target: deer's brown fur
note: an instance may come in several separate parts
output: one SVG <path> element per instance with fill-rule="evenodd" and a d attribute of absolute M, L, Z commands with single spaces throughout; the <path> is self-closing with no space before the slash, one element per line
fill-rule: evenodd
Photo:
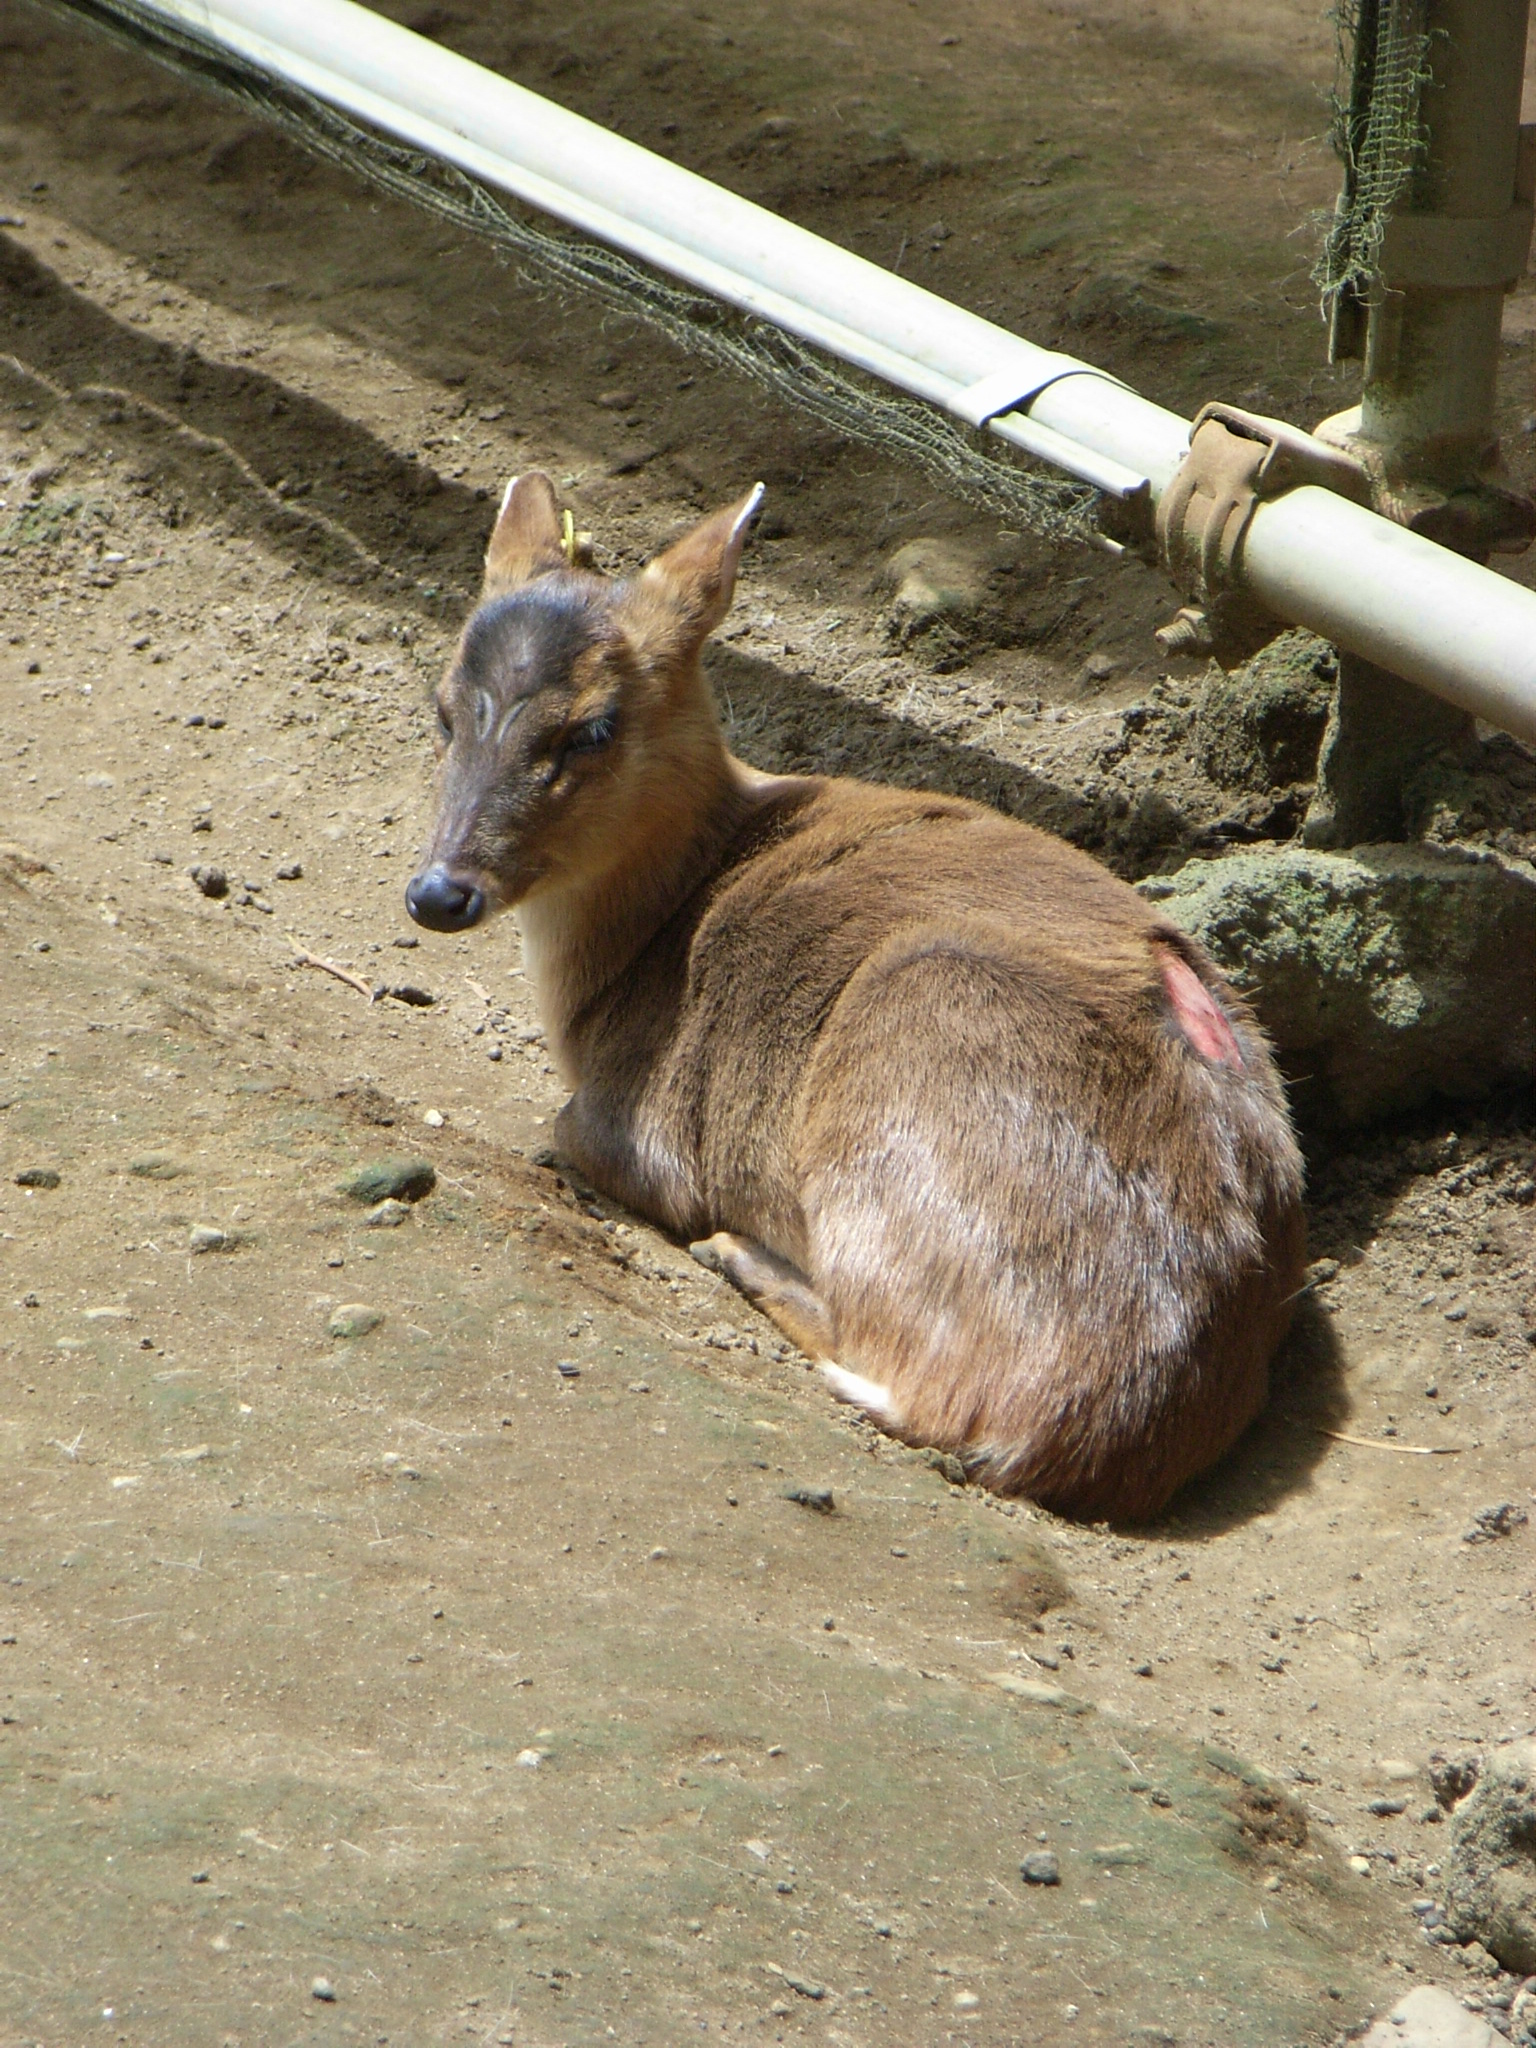
<path fill-rule="evenodd" d="M 822 1361 L 833 1386 L 906 1439 L 956 1451 L 985 1483 L 1079 1515 L 1143 1518 L 1221 1453 L 1257 1412 L 1301 1276 L 1300 1166 L 1279 1083 L 1254 1021 L 1197 947 L 1091 859 L 1054 838 L 963 800 L 829 778 L 761 775 L 727 753 L 698 660 L 704 638 L 725 612 L 756 494 L 707 521 L 631 581 L 614 584 L 566 566 L 553 488 L 530 476 L 510 486 L 487 558 L 486 593 L 442 690 L 447 738 L 437 828 L 418 886 L 518 910 L 541 1015 L 572 1096 L 556 1125 L 560 1151 L 599 1188 L 687 1240 Z"/>

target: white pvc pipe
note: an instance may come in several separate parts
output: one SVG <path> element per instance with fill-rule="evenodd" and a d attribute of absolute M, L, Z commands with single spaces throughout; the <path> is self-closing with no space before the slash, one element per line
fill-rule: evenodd
<path fill-rule="evenodd" d="M 723 300 L 752 312 L 899 387 L 979 423 L 1062 468 L 1123 496 L 1145 480 L 1155 502 L 1187 452 L 1189 423 L 1081 362 L 1037 347 L 347 0 L 139 0 L 139 4 L 366 122 Z M 1505 729 L 1536 741 L 1536 596 L 1327 492 L 1308 487 L 1259 508 L 1239 562 L 1248 587 L 1278 616 L 1305 625 Z"/>
<path fill-rule="evenodd" d="M 1308 628 L 1506 731 L 1536 741 L 1536 594 L 1326 489 L 1307 485 L 1258 506 L 1242 549 L 1245 585 L 1271 613 Z"/>

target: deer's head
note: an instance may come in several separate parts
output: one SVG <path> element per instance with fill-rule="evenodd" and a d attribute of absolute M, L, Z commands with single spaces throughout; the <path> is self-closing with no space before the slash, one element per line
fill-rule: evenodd
<path fill-rule="evenodd" d="M 611 581 L 578 564 L 571 530 L 548 477 L 535 471 L 509 484 L 487 552 L 484 589 L 437 694 L 439 785 L 437 819 L 425 860 L 405 891 L 414 921 L 436 931 L 461 931 L 536 894 L 593 881 L 623 864 L 671 813 L 687 811 L 690 786 L 719 771 L 724 746 L 698 660 L 703 641 L 728 610 L 740 556 L 763 487 L 709 518 L 629 580 Z"/>

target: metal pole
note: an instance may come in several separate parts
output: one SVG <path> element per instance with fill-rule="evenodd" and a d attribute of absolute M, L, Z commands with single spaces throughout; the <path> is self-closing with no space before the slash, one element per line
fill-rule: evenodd
<path fill-rule="evenodd" d="M 1367 311 L 1362 405 L 1320 426 L 1319 435 L 1347 447 L 1367 467 L 1377 511 L 1479 563 L 1496 549 L 1525 546 L 1536 529 L 1536 507 L 1504 487 L 1494 421 L 1503 299 L 1529 258 L 1534 135 L 1519 126 L 1530 0 L 1431 0 L 1423 10 L 1427 62 L 1418 108 L 1424 148 L 1381 244 L 1379 274 Z M 1467 712 L 1424 694 L 1354 652 L 1343 651 L 1337 695 L 1303 837 L 1312 845 L 1344 845 L 1406 836 L 1435 776 L 1437 758 L 1465 754 L 1476 742 Z M 1362 38 L 1391 7 L 1411 14 L 1414 0 L 1380 0 L 1379 9 L 1362 9 Z"/>

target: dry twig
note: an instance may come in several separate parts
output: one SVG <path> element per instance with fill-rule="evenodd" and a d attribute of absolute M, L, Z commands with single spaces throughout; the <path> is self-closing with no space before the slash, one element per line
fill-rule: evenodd
<path fill-rule="evenodd" d="M 1411 1445 L 1390 1440 L 1366 1439 L 1321 1427 L 1317 1433 L 1337 1441 L 1358 1447 L 1416 1455 L 1459 1455 L 1464 1447 L 1460 1446 L 1440 1446 L 1430 1447 Z"/>
<path fill-rule="evenodd" d="M 317 955 L 301 945 L 291 935 L 287 935 L 294 950 L 294 965 L 323 971 L 346 984 L 367 998 L 371 1003 L 377 1000 L 380 991 L 376 986 L 330 959 Z"/>

